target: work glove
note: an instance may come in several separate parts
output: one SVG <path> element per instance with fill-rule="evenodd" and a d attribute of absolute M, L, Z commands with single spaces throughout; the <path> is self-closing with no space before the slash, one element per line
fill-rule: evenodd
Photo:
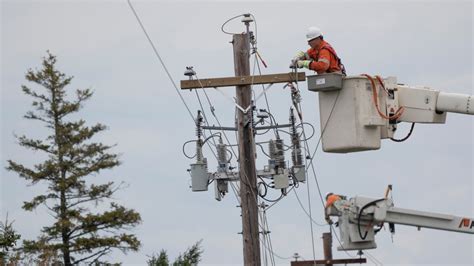
<path fill-rule="evenodd" d="M 304 68 L 302 67 L 309 69 L 310 65 L 312 61 L 313 60 L 298 60 L 296 64 L 297 67 L 300 68 Z"/>
<path fill-rule="evenodd" d="M 300 60 L 304 59 L 306 58 L 306 54 L 302 51 L 298 51 L 295 55 L 293 59 L 292 59 L 290 64 L 290 68 L 296 68 L 297 66 L 297 61 Z"/>
<path fill-rule="evenodd" d="M 330 218 L 326 218 L 326 222 L 330 225 L 334 224 L 333 223 L 333 222 Z"/>
<path fill-rule="evenodd" d="M 292 59 L 296 61 L 299 60 L 306 59 L 306 54 L 302 51 L 298 51 L 295 55 L 294 59 Z"/>

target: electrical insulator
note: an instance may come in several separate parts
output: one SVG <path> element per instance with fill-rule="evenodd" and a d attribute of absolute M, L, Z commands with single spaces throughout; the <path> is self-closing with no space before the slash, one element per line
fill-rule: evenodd
<path fill-rule="evenodd" d="M 195 121 L 196 127 L 196 136 L 199 138 L 197 139 L 201 139 L 202 135 L 202 129 L 203 117 L 200 110 L 198 110 L 198 115 Z"/>
<path fill-rule="evenodd" d="M 270 157 L 269 164 L 271 168 L 275 168 L 276 167 L 284 169 L 286 168 L 284 153 L 284 144 L 282 139 L 277 138 L 276 140 L 270 140 L 269 145 L 269 149 Z"/>
<path fill-rule="evenodd" d="M 198 111 L 198 115 L 195 122 L 196 122 L 196 134 L 197 138 L 196 147 L 196 158 L 197 162 L 202 162 L 204 158 L 203 159 L 202 148 L 203 144 L 202 135 L 202 128 L 203 118 L 201 114 L 201 111 Z"/>
<path fill-rule="evenodd" d="M 290 108 L 290 119 L 289 119 L 291 126 L 290 130 L 292 142 L 292 159 L 293 165 L 303 165 L 303 162 L 301 150 L 301 146 L 298 132 L 297 131 L 295 123 L 296 119 L 295 120 L 294 112 L 293 108 Z"/>
<path fill-rule="evenodd" d="M 186 67 L 186 69 L 184 73 L 184 75 L 189 77 L 189 80 L 192 80 L 193 76 L 196 75 L 196 72 L 194 71 L 192 66 L 188 66 L 190 67 Z"/>
<path fill-rule="evenodd" d="M 241 21 L 244 23 L 246 23 L 246 24 L 254 21 L 251 16 L 251 14 L 243 14 L 243 17 Z"/>
<path fill-rule="evenodd" d="M 228 167 L 227 152 L 226 146 L 223 142 L 221 137 L 219 140 L 219 142 L 217 145 L 217 149 L 218 165 L 219 163 L 218 170 L 220 172 L 224 172 L 226 171 Z"/>

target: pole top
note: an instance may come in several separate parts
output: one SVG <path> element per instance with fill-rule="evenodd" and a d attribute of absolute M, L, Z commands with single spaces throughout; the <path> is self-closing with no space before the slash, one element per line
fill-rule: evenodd
<path fill-rule="evenodd" d="M 250 13 L 246 13 L 248 14 L 243 14 L 243 17 L 241 21 L 242 22 L 246 24 L 247 24 L 254 21 L 253 18 L 252 18 Z"/>

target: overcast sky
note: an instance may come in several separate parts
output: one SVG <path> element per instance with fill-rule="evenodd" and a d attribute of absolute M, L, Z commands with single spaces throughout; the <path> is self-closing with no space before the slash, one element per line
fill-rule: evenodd
<path fill-rule="evenodd" d="M 145 264 L 148 255 L 166 248 L 172 258 L 202 238 L 204 250 L 202 265 L 242 265 L 241 222 L 235 196 L 231 192 L 220 202 L 215 201 L 213 187 L 207 192 L 194 193 L 189 190 L 190 178 L 186 170 L 192 162 L 182 154 L 182 143 L 195 138 L 194 123 L 155 56 L 126 1 L 1 1 L 1 6 L 1 209 L 1 220 L 8 213 L 24 239 L 35 238 L 42 227 L 51 222 L 43 207 L 29 213 L 21 209 L 21 203 L 44 191 L 44 186 L 30 186 L 14 174 L 4 170 L 6 159 L 12 159 L 32 166 L 45 156 L 21 148 L 16 143 L 14 134 L 44 137 L 48 132 L 40 125 L 21 118 L 31 107 L 32 99 L 22 94 L 20 86 L 25 83 L 24 75 L 28 68 L 38 67 L 47 50 L 58 56 L 58 67 L 64 72 L 75 77 L 69 89 L 92 88 L 95 93 L 79 115 L 91 125 L 99 121 L 109 126 L 109 130 L 97 136 L 96 140 L 118 145 L 113 151 L 122 154 L 123 165 L 94 178 L 95 182 L 124 181 L 129 186 L 115 196 L 121 203 L 142 213 L 143 223 L 134 230 L 144 245 L 138 253 L 112 253 L 108 258 L 128 264 Z M 444 91 L 473 94 L 473 2 L 456 0 L 435 2 L 421 1 L 254 1 L 250 2 L 132 1 L 174 80 L 179 84 L 186 66 L 193 66 L 200 78 L 230 76 L 234 75 L 231 36 L 220 32 L 221 24 L 233 16 L 249 12 L 257 18 L 259 52 L 270 67 L 263 69 L 264 74 L 287 72 L 290 58 L 299 50 L 306 50 L 305 32 L 308 26 L 317 25 L 323 30 L 325 38 L 338 51 L 350 75 L 366 73 L 397 77 L 400 83 L 427 86 Z M 315 160 L 317 176 L 323 193 L 331 191 L 349 196 L 364 195 L 376 198 L 382 196 L 386 186 L 393 183 L 395 204 L 399 207 L 470 217 L 474 217 L 473 117 L 449 113 L 445 125 L 417 125 L 410 139 L 402 144 L 383 141 L 381 150 L 349 154 L 329 154 L 318 151 Z M 474 241 L 472 235 L 399 226 L 392 240 L 389 233 L 383 231 L 376 236 L 378 248 L 369 252 L 384 264 L 474 264 Z M 306 259 L 312 259 L 311 234 L 308 219 L 292 192 L 267 212 L 274 252 L 285 259 L 297 252 Z M 269 91 L 270 108 L 279 123 L 286 123 L 291 102 L 289 91 L 276 84 Z M 300 82 L 305 120 L 314 125 L 319 136 L 319 113 L 317 95 L 306 90 L 306 84 Z M 234 107 L 223 95 L 211 89 L 208 93 L 223 126 L 233 126 Z M 323 223 L 323 212 L 313 176 L 309 176 L 313 218 Z M 314 226 L 316 257 L 323 258 L 321 234 L 329 228 Z M 184 98 L 194 115 L 199 108 L 195 92 L 183 92 Z M 305 184 L 296 189 L 306 209 L 308 204 Z M 239 21 L 227 24 L 227 31 L 240 32 L 245 29 Z M 209 149 L 204 150 L 211 171 L 215 171 L 215 161 Z M 334 258 L 347 258 L 348 254 L 335 251 L 338 244 L 334 239 Z M 396 135 L 401 138 L 409 131 L 409 125 L 402 125 Z M 261 169 L 266 162 L 260 153 L 257 168 Z M 277 264 L 289 265 L 290 260 L 276 258 Z M 222 88 L 223 93 L 234 95 L 234 88 Z M 318 140 L 315 136 L 310 142 L 311 153 Z M 266 141 L 272 136 L 266 135 L 256 141 Z M 267 108 L 261 99 L 256 107 Z M 209 106 L 204 102 L 205 111 L 209 113 Z M 279 196 L 274 191 L 269 197 Z"/>

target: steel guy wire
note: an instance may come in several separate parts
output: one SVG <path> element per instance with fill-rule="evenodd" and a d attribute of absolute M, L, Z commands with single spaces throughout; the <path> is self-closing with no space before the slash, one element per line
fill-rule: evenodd
<path fill-rule="evenodd" d="M 148 34 L 138 15 L 133 6 L 130 0 L 127 0 L 128 3 L 139 24 L 150 44 L 151 45 L 154 52 L 161 64 L 179 96 L 181 100 L 185 106 L 190 116 L 194 123 L 194 118 L 189 108 L 179 90 L 176 84 L 166 66 L 159 53 L 151 39 Z"/>

